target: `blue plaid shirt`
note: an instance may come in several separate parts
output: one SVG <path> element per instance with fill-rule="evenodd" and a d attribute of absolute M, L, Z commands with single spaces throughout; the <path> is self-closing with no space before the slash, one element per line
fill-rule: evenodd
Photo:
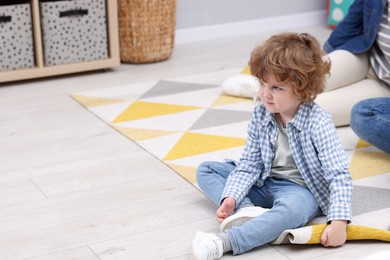
<path fill-rule="evenodd" d="M 297 113 L 292 121 L 288 122 L 286 129 L 293 157 L 300 172 L 309 189 L 317 200 L 322 211 L 327 217 L 327 221 L 336 220 L 346 220 L 351 221 L 352 178 L 350 173 L 348 160 L 330 116 L 314 103 L 301 104 Z M 259 104 L 254 110 L 248 129 L 246 144 L 237 167 L 230 174 L 227 180 L 225 188 L 221 198 L 232 197 L 238 206 L 254 184 L 261 187 L 271 171 L 279 131 L 273 115 L 267 111 L 263 104 Z"/>

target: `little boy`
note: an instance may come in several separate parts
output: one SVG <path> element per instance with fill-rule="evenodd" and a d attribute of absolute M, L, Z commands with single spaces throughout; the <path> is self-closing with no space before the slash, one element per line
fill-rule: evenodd
<path fill-rule="evenodd" d="M 221 233 L 216 235 L 198 231 L 192 243 L 192 254 L 194 259 L 219 259 L 225 252 L 232 251 L 235 256 L 275 240 L 285 230 L 301 227 L 318 215 L 326 215 L 328 225 L 321 237 L 321 243 L 326 247 L 342 246 L 346 240 L 346 226 L 351 220 L 351 204 L 352 182 L 348 161 L 336 132 L 335 127 L 329 115 L 313 102 L 316 96 L 324 90 L 324 80 L 330 69 L 330 63 L 322 60 L 322 53 L 318 40 L 307 34 L 283 33 L 273 36 L 264 43 L 253 50 L 249 63 L 251 74 L 259 79 L 260 85 L 258 93 L 261 103 L 254 110 L 248 129 L 247 141 L 239 162 L 205 162 L 200 165 L 197 172 L 197 181 L 199 186 L 206 195 L 219 206 L 215 217 L 220 224 Z"/>

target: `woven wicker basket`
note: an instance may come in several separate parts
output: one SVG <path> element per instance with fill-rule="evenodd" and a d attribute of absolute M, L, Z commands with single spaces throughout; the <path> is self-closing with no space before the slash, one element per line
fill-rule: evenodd
<path fill-rule="evenodd" d="M 174 44 L 174 37 L 176 21 L 176 0 L 118 0 L 119 15 L 120 54 L 122 62 L 135 63 L 148 63 L 166 60 L 171 56 Z"/>

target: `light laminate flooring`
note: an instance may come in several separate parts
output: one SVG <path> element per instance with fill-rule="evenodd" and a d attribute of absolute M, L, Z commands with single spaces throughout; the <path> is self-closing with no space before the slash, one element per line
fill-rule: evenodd
<path fill-rule="evenodd" d="M 158 160 L 102 122 L 73 100 L 69 93 L 153 80 L 173 78 L 240 68 L 246 66 L 250 51 L 258 43 L 266 39 L 271 33 L 176 45 L 172 56 L 168 61 L 151 64 L 139 65 L 123 64 L 116 69 L 2 84 L 0 90 L 0 259 L 54 259 L 58 260 L 81 259 L 85 260 L 108 259 L 189 259 L 191 242 L 196 230 L 218 232 L 218 226 L 214 219 L 216 207 L 202 194 Z M 380 252 L 390 245 L 376 242 L 364 243 L 355 242 L 336 249 L 326 249 L 320 246 L 266 246 L 233 259 L 378 259 Z M 296 28 L 298 32 L 310 32 L 322 42 L 331 31 L 324 27 Z M 234 258 L 228 254 L 225 259 Z"/>

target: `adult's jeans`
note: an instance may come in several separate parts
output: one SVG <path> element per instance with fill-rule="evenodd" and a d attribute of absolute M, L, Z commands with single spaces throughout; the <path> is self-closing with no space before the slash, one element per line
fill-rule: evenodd
<path fill-rule="evenodd" d="M 263 186 L 259 188 L 256 184 L 251 188 L 248 194 L 237 208 L 239 208 L 248 203 L 265 208 L 271 209 L 257 217 L 246 222 L 242 225 L 225 231 L 229 237 L 233 250 L 233 254 L 240 254 L 267 243 L 274 241 L 284 230 L 296 228 L 303 226 L 308 222 L 321 213 L 318 203 L 314 196 L 307 188 L 285 179 L 267 178 Z M 197 176 L 197 183 L 204 193 L 215 203 L 219 205 L 226 181 L 230 173 L 235 167 L 234 163 L 226 162 L 204 162 L 198 167 Z"/>
<path fill-rule="evenodd" d="M 386 97 L 380 98 L 374 98 L 368 99 L 361 101 L 355 105 L 352 109 L 351 116 L 351 127 L 358 136 L 362 139 L 377 147 L 385 152 L 390 153 L 390 98 Z"/>

